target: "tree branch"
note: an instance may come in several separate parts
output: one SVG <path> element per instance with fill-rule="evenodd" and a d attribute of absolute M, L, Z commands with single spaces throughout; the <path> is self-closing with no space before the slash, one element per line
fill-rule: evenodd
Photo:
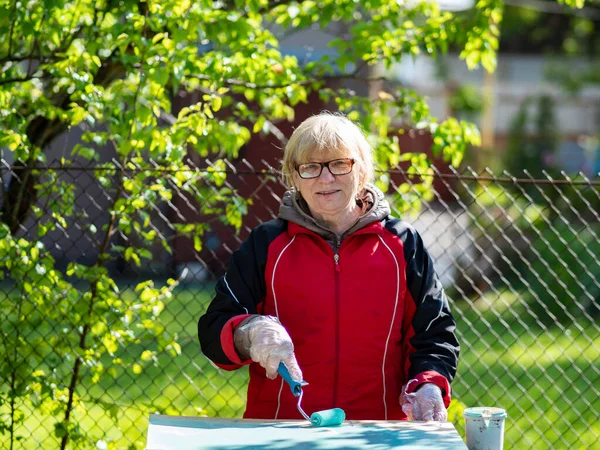
<path fill-rule="evenodd" d="M 3 65 L 9 62 L 15 63 L 16 62 L 20 62 L 27 61 L 32 59 L 32 54 L 27 54 L 29 55 L 17 56 L 7 55 L 7 57 L 0 59 L 0 65 Z M 33 58 L 41 63 L 44 63 L 52 60 L 50 58 L 55 56 L 54 54 L 50 55 L 42 55 L 41 54 Z"/>
<path fill-rule="evenodd" d="M 30 76 L 26 76 L 19 78 L 12 78 L 4 79 L 0 80 L 0 85 L 3 85 L 12 83 L 16 83 L 25 82 L 35 79 L 42 79 L 49 78 L 48 76 L 40 75 L 38 76 L 32 75 Z"/>
<path fill-rule="evenodd" d="M 120 184 L 115 195 L 112 205 L 109 211 L 112 211 L 106 232 L 98 254 L 96 267 L 103 267 L 106 260 L 108 244 L 109 244 L 117 218 L 114 212 L 114 208 L 122 193 L 122 185 Z M 88 306 L 88 315 L 79 337 L 79 346 L 84 352 L 87 348 L 86 343 L 87 336 L 91 327 L 91 318 L 93 314 L 93 310 L 98 291 L 99 280 L 91 283 L 91 287 L 90 298 Z M 79 374 L 82 361 L 81 356 L 77 356 L 74 365 L 68 390 L 68 397 L 64 421 L 65 426 L 67 429 L 73 404 L 75 389 L 79 380 Z M 70 433 L 66 432 L 61 441 L 60 449 L 65 450 Z M 123 177 L 123 168 L 120 179 L 122 183 Z"/>
<path fill-rule="evenodd" d="M 259 8 L 256 12 L 258 14 L 264 14 L 268 13 L 273 9 L 281 5 L 287 4 L 291 3 L 297 0 L 274 0 L 276 1 L 271 1 L 263 7 Z M 221 9 L 227 11 L 240 11 L 239 7 L 234 0 L 225 0 L 221 3 L 225 6 Z M 242 15 L 246 15 L 248 12 L 245 10 L 241 11 Z"/>
<path fill-rule="evenodd" d="M 11 15 L 13 20 L 12 20 L 9 33 L 7 57 L 10 57 L 12 50 L 13 36 L 15 24 L 17 20 L 16 15 L 15 17 L 17 6 L 17 0 L 14 0 Z"/>
<path fill-rule="evenodd" d="M 315 78 L 281 84 L 267 85 L 259 85 L 241 80 L 228 78 L 222 81 L 223 85 L 228 86 L 234 86 L 257 90 L 276 89 L 285 88 L 294 85 L 302 86 L 321 82 L 328 80 L 349 79 L 368 82 L 379 81 L 384 81 L 388 79 L 384 76 L 372 77 L 361 77 L 357 75 L 367 63 L 363 64 L 350 74 L 344 74 L 331 76 L 327 76 L 322 78 Z M 188 78 L 210 81 L 214 81 L 214 79 L 206 75 L 190 75 Z"/>
<path fill-rule="evenodd" d="M 285 135 L 272 121 L 266 120 L 265 119 L 265 124 L 268 129 L 281 143 L 284 147 L 287 144 L 288 140 Z"/>
<path fill-rule="evenodd" d="M 600 19 L 600 9 L 595 7 L 571 8 L 567 6 L 552 2 L 548 2 L 539 0 L 504 0 L 504 4 L 525 9 L 551 14 L 573 15 L 594 20 Z"/>

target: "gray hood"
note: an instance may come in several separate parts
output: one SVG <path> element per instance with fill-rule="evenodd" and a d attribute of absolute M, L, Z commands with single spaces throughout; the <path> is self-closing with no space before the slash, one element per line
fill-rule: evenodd
<path fill-rule="evenodd" d="M 340 243 L 343 238 L 364 227 L 371 223 L 380 221 L 390 214 L 390 207 L 382 191 L 373 185 L 367 183 L 360 197 L 370 205 L 366 213 L 359 217 L 356 223 L 341 236 L 338 236 L 324 224 L 311 216 L 306 202 L 302 197 L 299 192 L 293 189 L 285 192 L 280 208 L 278 217 L 285 220 L 295 223 L 317 233 L 328 241 Z"/>

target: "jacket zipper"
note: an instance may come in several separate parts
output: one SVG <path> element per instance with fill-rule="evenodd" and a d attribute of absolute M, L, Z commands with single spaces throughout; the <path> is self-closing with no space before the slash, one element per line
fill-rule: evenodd
<path fill-rule="evenodd" d="M 339 243 L 336 238 L 334 253 L 335 271 L 334 275 L 335 283 L 335 304 L 336 308 L 335 331 L 335 363 L 334 378 L 333 401 L 333 408 L 337 407 L 338 386 L 339 370 L 339 354 L 340 338 L 339 334 L 340 330 L 339 324 L 340 304 L 340 297 L 339 274 L 340 270 L 339 261 Z"/>

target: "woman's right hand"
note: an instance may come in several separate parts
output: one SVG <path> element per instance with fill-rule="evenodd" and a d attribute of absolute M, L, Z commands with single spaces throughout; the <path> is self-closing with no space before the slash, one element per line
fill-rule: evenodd
<path fill-rule="evenodd" d="M 301 371 L 294 354 L 294 346 L 288 333 L 277 318 L 272 316 L 255 315 L 243 321 L 234 331 L 234 343 L 239 354 L 245 358 L 249 357 L 254 361 L 260 364 L 265 369 L 267 378 L 273 379 L 277 378 L 277 371 L 280 361 L 286 365 L 291 376 L 294 380 L 299 382 L 303 380 Z"/>

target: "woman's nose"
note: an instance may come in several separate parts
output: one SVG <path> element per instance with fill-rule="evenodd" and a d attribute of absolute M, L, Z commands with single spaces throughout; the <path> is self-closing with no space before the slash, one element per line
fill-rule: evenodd
<path fill-rule="evenodd" d="M 329 182 L 335 180 L 335 176 L 331 173 L 328 167 L 324 167 L 319 178 L 320 180 Z"/>

